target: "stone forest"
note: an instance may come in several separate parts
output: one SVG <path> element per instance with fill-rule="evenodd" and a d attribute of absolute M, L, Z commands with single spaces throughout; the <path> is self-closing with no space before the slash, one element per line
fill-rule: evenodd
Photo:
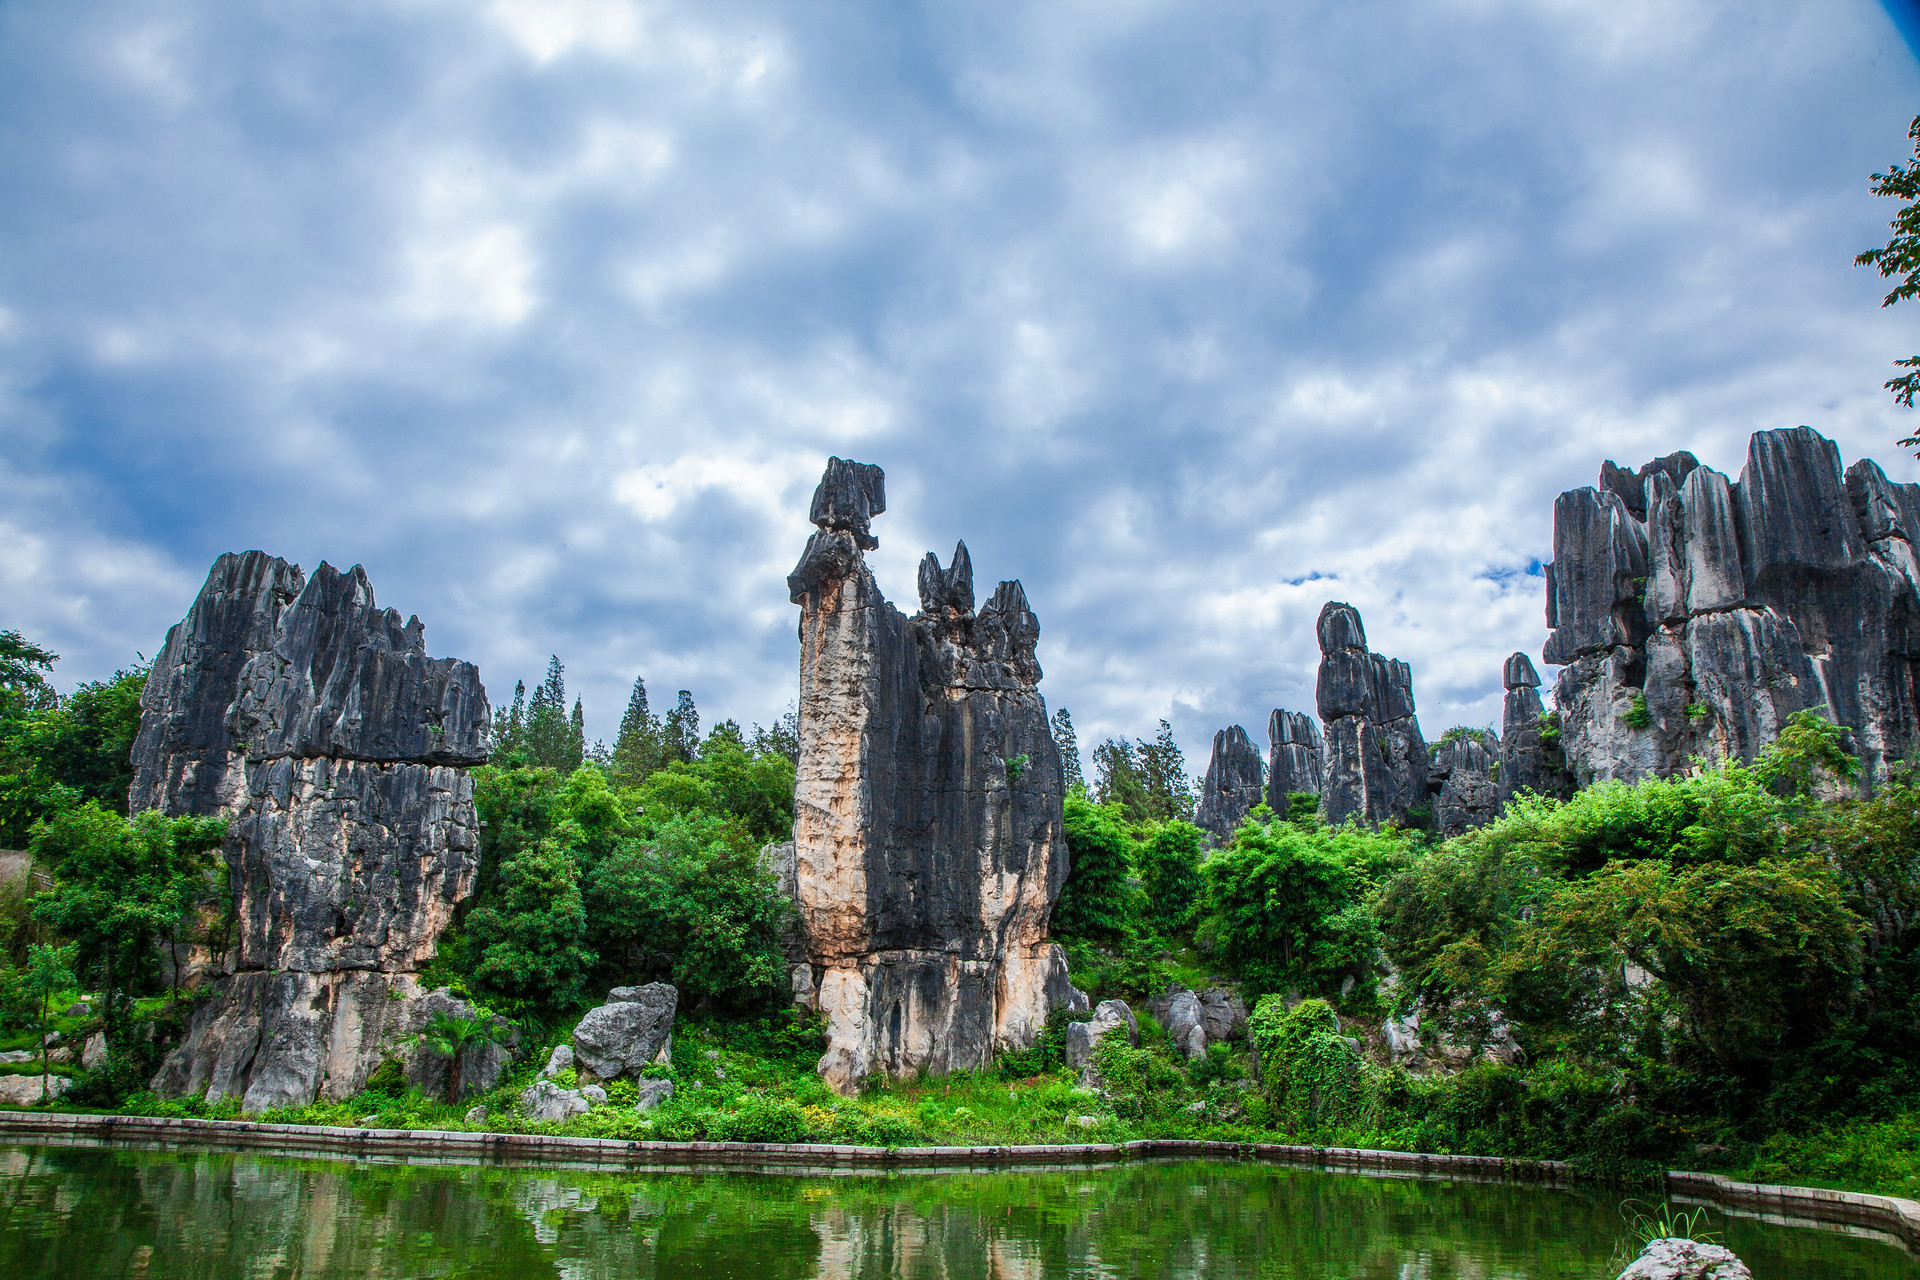
<path fill-rule="evenodd" d="M 556 658 L 545 683 L 496 707 L 473 663 L 431 655 L 422 621 L 380 606 L 362 569 L 302 568 L 260 550 L 222 555 L 151 663 L 56 695 L 49 651 L 6 632 L 0 798 L 5 878 L 0 1100 L 33 1114 L 378 1131 L 682 1143 L 821 1144 L 820 1152 L 1180 1140 L 1535 1162 L 1558 1177 L 1636 1186 L 1673 1168 L 1896 1197 L 1920 1194 L 1920 559 L 1920 491 L 1802 427 L 1756 433 L 1737 479 L 1678 452 L 1559 496 L 1544 579 L 1545 650 L 1504 660 L 1501 725 L 1423 734 L 1412 665 L 1372 650 L 1359 610 L 1333 599 L 1319 611 L 1315 706 L 1245 708 L 1266 750 L 1239 724 L 1219 728 L 1197 787 L 1171 734 L 1097 745 L 1089 783 L 1070 715 L 1043 698 L 1039 616 L 1018 579 L 977 592 L 967 545 L 923 559 L 911 616 L 884 597 L 867 563 L 888 505 L 880 466 L 829 459 L 786 591 L 798 614 L 795 711 L 775 727 L 700 726 L 690 694 L 658 716 L 639 681 L 615 745 L 589 749 Z"/>

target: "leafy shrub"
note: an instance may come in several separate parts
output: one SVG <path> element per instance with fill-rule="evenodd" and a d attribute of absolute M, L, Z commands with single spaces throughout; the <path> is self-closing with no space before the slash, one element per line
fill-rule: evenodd
<path fill-rule="evenodd" d="M 789 1143 L 806 1141 L 811 1127 L 805 1111 L 789 1099 L 750 1094 L 736 1111 L 721 1114 L 708 1128 L 710 1139 L 722 1141 Z"/>
<path fill-rule="evenodd" d="M 1133 843 L 1125 824 L 1125 812 L 1117 805 L 1097 806 L 1075 793 L 1065 799 L 1065 828 L 1070 860 L 1070 872 L 1052 911 L 1052 929 L 1056 934 L 1111 941 L 1125 936 L 1137 921 L 1137 891 L 1130 883 Z"/>
<path fill-rule="evenodd" d="M 1191 924 L 1205 887 L 1199 870 L 1206 832 L 1192 823 L 1177 819 L 1149 827 L 1134 855 L 1145 900 L 1147 921 L 1153 929 L 1167 936 L 1183 930 Z"/>
<path fill-rule="evenodd" d="M 1112 1034 L 1102 1037 L 1093 1050 L 1092 1063 L 1116 1116 L 1135 1123 L 1164 1123 L 1178 1118 L 1191 1097 L 1186 1074 L 1170 1058 L 1148 1046 L 1134 1048 L 1122 1035 Z"/>
<path fill-rule="evenodd" d="M 1290 1011 L 1278 995 L 1263 996 L 1249 1020 L 1249 1033 L 1259 1051 L 1264 1082 L 1276 1118 L 1297 1134 L 1360 1121 L 1372 1100 L 1370 1069 L 1344 1037 L 1338 1017 L 1326 1002 L 1316 999 L 1302 1000 Z"/>

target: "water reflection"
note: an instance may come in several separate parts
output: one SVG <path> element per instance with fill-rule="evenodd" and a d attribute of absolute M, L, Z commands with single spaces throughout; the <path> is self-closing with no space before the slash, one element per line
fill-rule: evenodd
<path fill-rule="evenodd" d="M 0 1277 L 115 1276 L 324 1280 L 331 1277 L 708 1277 L 973 1280 L 1050 1280 L 1055 1277 L 1241 1277 L 1448 1280 L 1606 1276 L 1622 1230 L 1612 1199 L 1524 1187 L 1373 1178 L 1243 1165 L 1168 1162 L 1090 1171 L 824 1177 L 675 1172 L 629 1173 L 319 1161 L 245 1154 L 0 1146 L 7 1210 L 0 1228 Z M 1732 1218 L 1714 1222 L 1763 1280 L 1911 1280 L 1920 1270 L 1900 1249 L 1878 1240 Z"/>

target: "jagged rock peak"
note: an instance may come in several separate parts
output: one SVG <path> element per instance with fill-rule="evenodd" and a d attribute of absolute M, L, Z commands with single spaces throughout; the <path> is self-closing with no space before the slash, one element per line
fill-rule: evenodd
<path fill-rule="evenodd" d="M 1291 712 L 1283 709 L 1275 709 L 1270 715 L 1268 733 L 1270 746 L 1297 745 L 1319 749 L 1323 743 L 1318 725 L 1312 717 L 1304 713 Z"/>
<path fill-rule="evenodd" d="M 226 720 L 230 735 L 252 761 L 286 756 L 475 765 L 487 762 L 491 715 L 477 667 L 468 662 L 426 657 L 423 626 L 416 615 L 403 624 L 397 611 L 379 608 L 364 570 L 357 564 L 343 574 L 323 561 L 295 600 L 281 614 L 269 650 L 250 659 L 240 673 L 238 695 Z"/>
<path fill-rule="evenodd" d="M 1323 743 L 1319 727 L 1312 716 L 1276 708 L 1270 715 L 1268 733 L 1270 742 L 1267 803 L 1278 815 L 1287 813 L 1290 795 L 1304 793 L 1319 794 L 1323 786 Z"/>
<path fill-rule="evenodd" d="M 1365 634 L 1358 612 L 1349 603 L 1329 602 L 1318 617 L 1316 629 L 1322 653 L 1316 683 L 1316 705 L 1325 728 L 1323 807 L 1329 821 L 1337 824 L 1355 815 L 1368 822 L 1407 821 L 1416 810 L 1425 808 L 1428 792 L 1428 751 L 1415 717 L 1411 670 L 1407 663 L 1386 658 L 1365 648 Z"/>
<path fill-rule="evenodd" d="M 886 511 L 883 469 L 878 466 L 830 457 L 826 470 L 812 498 L 809 521 L 822 529 L 852 532 L 862 550 L 876 549 L 878 545 L 869 528 L 870 518 Z"/>
<path fill-rule="evenodd" d="M 1625 506 L 1638 518 L 1644 520 L 1647 516 L 1649 479 L 1656 474 L 1664 474 L 1676 486 L 1684 481 L 1687 475 L 1700 465 L 1696 457 L 1688 451 L 1680 451 L 1647 463 L 1636 472 L 1629 471 L 1610 460 L 1603 463 L 1598 484 L 1600 490 L 1613 492 L 1621 498 Z"/>
<path fill-rule="evenodd" d="M 1215 733 L 1210 759 L 1203 782 L 1202 795 L 1194 821 L 1220 843 L 1226 843 L 1250 810 L 1262 802 L 1266 771 L 1259 754 L 1243 727 L 1236 725 Z"/>
<path fill-rule="evenodd" d="M 940 617 L 959 619 L 971 618 L 974 608 L 973 574 L 969 553 L 963 540 L 956 544 L 950 568 L 943 570 L 936 553 L 928 551 L 919 567 L 918 586 L 922 613 L 929 618 Z"/>
<path fill-rule="evenodd" d="M 1322 654 L 1330 654 L 1340 649 L 1354 649 L 1365 650 L 1367 646 L 1363 625 L 1358 611 L 1350 604 L 1329 601 L 1323 608 L 1316 622 L 1316 634 Z"/>

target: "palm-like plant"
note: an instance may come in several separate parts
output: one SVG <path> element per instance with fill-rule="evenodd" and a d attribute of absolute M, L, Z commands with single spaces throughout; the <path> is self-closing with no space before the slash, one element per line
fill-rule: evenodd
<path fill-rule="evenodd" d="M 461 1095 L 462 1058 L 471 1048 L 503 1042 L 507 1033 L 491 1016 L 466 1016 L 441 1012 L 435 1014 L 415 1037 L 416 1042 L 427 1051 L 450 1060 L 449 1101 L 457 1101 Z"/>

